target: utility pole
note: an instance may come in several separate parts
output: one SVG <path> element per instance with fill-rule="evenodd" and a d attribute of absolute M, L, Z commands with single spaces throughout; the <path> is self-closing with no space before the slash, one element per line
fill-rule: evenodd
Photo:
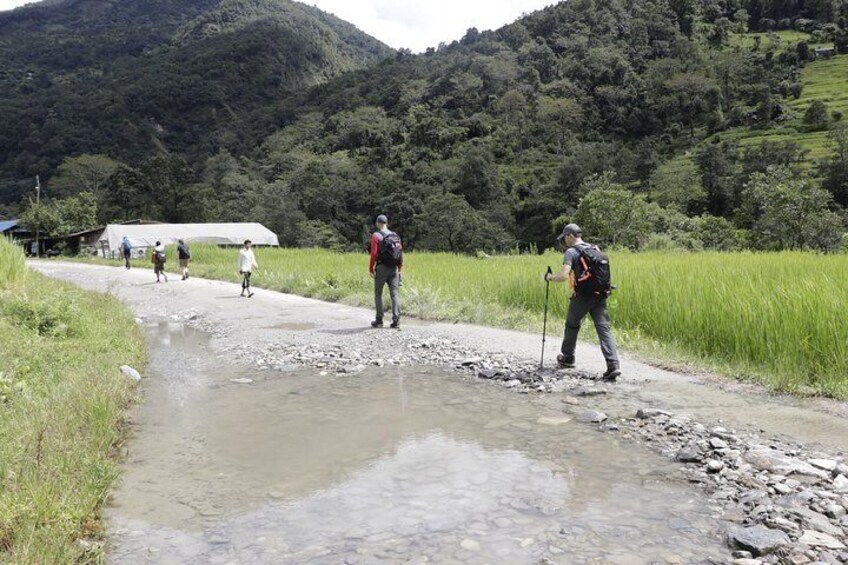
<path fill-rule="evenodd" d="M 40 178 L 38 174 L 36 177 L 36 191 L 37 195 L 36 204 L 36 209 L 40 211 L 40 193 L 41 189 L 40 182 Z M 40 245 L 39 241 L 40 231 L 40 227 L 38 224 L 36 227 L 36 239 L 35 237 L 36 245 L 36 257 L 40 259 Z"/>

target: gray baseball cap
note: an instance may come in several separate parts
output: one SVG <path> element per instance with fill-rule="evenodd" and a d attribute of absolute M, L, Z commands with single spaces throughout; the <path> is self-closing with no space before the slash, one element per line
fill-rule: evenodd
<path fill-rule="evenodd" d="M 388 224 L 388 220 L 387 216 L 381 214 L 377 216 L 376 221 L 375 223 L 380 224 Z"/>
<path fill-rule="evenodd" d="M 563 239 L 568 235 L 577 236 L 581 236 L 582 232 L 581 228 L 577 224 L 571 223 L 564 226 L 562 233 L 557 237 L 557 241 L 561 241 Z"/>

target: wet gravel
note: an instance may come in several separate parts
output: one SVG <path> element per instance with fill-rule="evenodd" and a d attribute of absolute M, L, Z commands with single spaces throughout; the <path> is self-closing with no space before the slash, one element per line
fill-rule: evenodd
<path fill-rule="evenodd" d="M 593 400 L 615 394 L 616 384 L 600 381 L 597 374 L 578 370 L 539 369 L 538 365 L 508 354 L 484 354 L 470 346 L 450 339 L 409 336 L 402 331 L 372 330 L 337 337 L 332 343 L 314 342 L 287 344 L 232 344 L 228 354 L 242 362 L 250 360 L 262 369 L 287 371 L 293 366 L 313 367 L 327 374 L 356 375 L 370 366 L 398 366 L 431 365 L 484 379 L 520 394 L 562 394 L 564 411 L 575 415 L 577 420 L 611 434 L 640 443 L 680 463 L 683 476 L 704 490 L 719 517 L 726 521 L 726 541 L 732 562 L 749 565 L 769 563 L 848 563 L 848 466 L 842 453 L 806 452 L 805 446 L 752 432 L 731 430 L 710 422 L 701 422 L 654 407 L 645 407 L 629 417 L 611 418 L 593 407 Z"/>

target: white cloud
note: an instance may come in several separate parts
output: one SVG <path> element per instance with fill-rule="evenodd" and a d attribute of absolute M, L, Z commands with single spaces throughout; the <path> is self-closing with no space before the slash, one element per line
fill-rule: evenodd
<path fill-rule="evenodd" d="M 468 28 L 475 27 L 479 30 L 496 29 L 517 19 L 522 15 L 552 4 L 557 0 L 430 0 L 426 2 L 419 0 L 311 0 L 307 2 L 350 22 L 366 32 L 395 48 L 407 47 L 418 53 L 429 47 L 436 47 L 439 42 L 448 42 L 462 38 Z"/>
<path fill-rule="evenodd" d="M 394 48 L 406 47 L 418 53 L 429 47 L 436 47 L 439 42 L 448 42 L 462 38 L 468 28 L 475 27 L 479 30 L 496 29 L 517 19 L 523 14 L 537 10 L 556 2 L 555 0 L 330 0 L 307 0 L 303 3 L 314 5 L 352 23 L 364 31 Z M 0 10 L 7 10 L 31 2 L 31 0 L 0 0 Z"/>
<path fill-rule="evenodd" d="M 31 2 L 33 0 L 0 0 L 0 11 L 10 10 L 14 8 Z"/>

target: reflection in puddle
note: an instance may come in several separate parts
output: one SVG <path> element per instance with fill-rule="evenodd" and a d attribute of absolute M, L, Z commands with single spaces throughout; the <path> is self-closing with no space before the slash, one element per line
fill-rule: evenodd
<path fill-rule="evenodd" d="M 176 409 L 168 397 L 186 375 L 165 357 L 185 357 L 198 343 L 172 337 L 173 349 L 154 351 L 156 374 L 148 382 L 147 401 L 138 411 L 139 434 L 133 440 L 124 480 L 107 515 L 111 533 L 110 563 L 345 563 L 404 562 L 415 559 L 437 562 L 490 563 L 535 563 L 544 556 L 556 563 L 677 561 L 688 562 L 726 555 L 714 534 L 716 526 L 692 490 L 661 479 L 675 467 L 636 448 L 619 446 L 610 437 L 564 419 L 557 398 L 532 398 L 426 369 L 370 369 L 357 377 L 321 377 L 307 370 L 242 387 L 216 387 L 234 374 L 207 371 L 207 386 L 195 391 Z"/>

